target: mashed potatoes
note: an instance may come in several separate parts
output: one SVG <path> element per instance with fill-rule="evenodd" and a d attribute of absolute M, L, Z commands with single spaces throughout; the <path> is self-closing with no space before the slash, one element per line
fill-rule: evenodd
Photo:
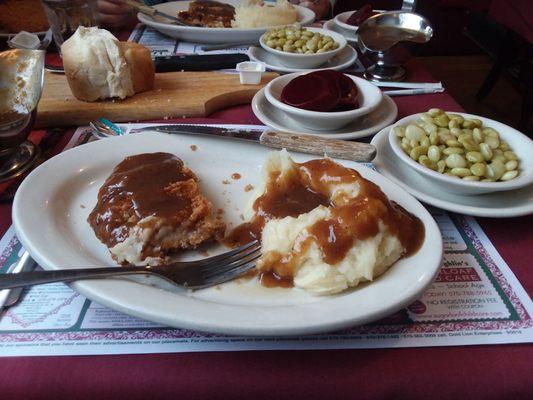
<path fill-rule="evenodd" d="M 277 0 L 276 5 L 267 5 L 259 0 L 251 0 L 250 2 L 236 6 L 234 19 L 232 22 L 232 28 L 253 28 L 268 27 L 284 25 L 289 25 L 297 22 L 298 16 L 297 10 L 285 0 Z"/>
<path fill-rule="evenodd" d="M 261 219 L 264 225 L 261 235 L 263 254 L 257 266 L 262 275 L 282 281 L 290 281 L 294 286 L 318 295 L 333 294 L 373 279 L 383 273 L 398 259 L 417 250 L 423 238 L 423 227 L 420 220 L 389 200 L 376 185 L 362 178 L 356 171 L 344 167 L 328 159 L 314 160 L 301 164 L 294 163 L 286 151 L 270 153 L 263 169 L 263 178 L 252 199 L 252 205 L 247 215 L 252 221 Z"/>

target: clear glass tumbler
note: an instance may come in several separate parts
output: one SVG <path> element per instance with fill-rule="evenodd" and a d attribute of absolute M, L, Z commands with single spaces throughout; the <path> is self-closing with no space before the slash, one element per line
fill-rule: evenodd
<path fill-rule="evenodd" d="M 76 30 L 80 26 L 97 26 L 98 23 L 96 15 L 96 0 L 42 0 L 43 5 L 53 34 L 54 39 L 59 51 L 63 42 L 67 40 Z"/>

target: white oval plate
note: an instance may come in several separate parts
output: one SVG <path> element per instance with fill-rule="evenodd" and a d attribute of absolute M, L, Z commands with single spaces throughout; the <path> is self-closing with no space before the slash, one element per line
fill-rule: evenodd
<path fill-rule="evenodd" d="M 323 27 L 324 29 L 338 33 L 344 36 L 348 42 L 349 43 L 353 45 L 357 44 L 357 39 L 356 34 L 351 32 L 349 33 L 344 30 L 343 30 L 338 26 L 336 25 L 334 20 L 332 19 L 325 22 L 324 21 Z"/>
<path fill-rule="evenodd" d="M 418 298 L 433 280 L 441 262 L 442 238 L 435 221 L 422 205 L 404 190 L 369 168 L 352 162 L 339 161 L 344 165 L 354 168 L 367 178 L 378 184 L 387 195 L 423 221 L 426 233 L 423 245 L 415 255 L 399 261 L 374 282 L 341 294 L 327 297 L 316 297 L 297 289 L 264 288 L 256 280 L 231 282 L 215 287 L 190 293 L 183 291 L 169 291 L 122 279 L 90 280 L 74 283 L 73 288 L 94 301 L 122 312 L 169 326 L 219 333 L 246 335 L 295 335 L 330 331 L 376 320 L 399 310 Z M 199 176 L 203 190 L 216 206 L 225 208 L 225 220 L 235 223 L 242 222 L 239 218 L 248 196 L 244 190 L 245 184 L 258 184 L 262 163 L 270 150 L 256 144 L 222 139 L 152 133 L 141 133 L 93 142 L 67 151 L 45 162 L 26 178 L 16 193 L 13 210 L 13 220 L 18 237 L 34 259 L 46 270 L 114 264 L 105 246 L 98 241 L 86 220 L 97 199 L 97 191 L 115 166 L 126 156 L 146 152 L 164 151 L 176 154 Z M 228 184 L 221 183 L 237 171 L 243 177 Z M 295 161 L 302 162 L 313 157 L 294 153 Z M 197 145 L 197 151 L 191 151 L 190 145 Z"/>
<path fill-rule="evenodd" d="M 410 167 L 399 159 L 391 148 L 388 137 L 391 126 L 382 129 L 370 142 L 377 148 L 377 155 L 373 162 L 377 169 L 385 176 L 402 187 L 418 199 L 428 204 L 450 211 L 467 215 L 483 217 L 502 218 L 522 216 L 533 213 L 533 184 L 523 189 L 506 192 L 498 192 L 471 196 L 455 194 L 445 191 L 434 181 L 414 172 Z"/>
<path fill-rule="evenodd" d="M 177 25 L 170 23 L 156 22 L 153 17 L 140 13 L 136 15 L 140 21 L 146 25 L 151 27 L 168 36 L 190 42 L 195 43 L 215 44 L 220 43 L 246 43 L 260 40 L 259 37 L 269 28 L 217 28 L 193 27 Z M 152 6 L 160 11 L 173 16 L 177 16 L 178 12 L 188 10 L 191 1 L 175 1 Z M 301 25 L 305 25 L 313 22 L 315 18 L 315 13 L 308 8 L 294 5 L 298 12 L 299 16 L 298 20 Z M 243 2 L 242 0 L 225 0 L 221 2 L 235 6 Z"/>
<path fill-rule="evenodd" d="M 248 55 L 251 60 L 264 63 L 268 70 L 285 73 L 302 72 L 309 72 L 314 70 L 323 69 L 343 70 L 351 66 L 357 59 L 357 53 L 351 46 L 347 46 L 338 54 L 319 67 L 307 69 L 295 68 L 288 67 L 280 63 L 276 55 L 272 53 L 270 53 L 259 47 L 251 46 L 248 51 Z"/>
<path fill-rule="evenodd" d="M 379 105 L 375 110 L 344 127 L 326 132 L 322 130 L 311 130 L 302 126 L 294 120 L 286 113 L 270 104 L 266 98 L 264 88 L 257 92 L 252 101 L 252 109 L 256 117 L 264 124 L 274 129 L 292 133 L 303 133 L 311 135 L 334 139 L 356 139 L 372 135 L 395 121 L 397 114 L 397 107 L 395 102 L 388 96 L 384 95 Z"/>

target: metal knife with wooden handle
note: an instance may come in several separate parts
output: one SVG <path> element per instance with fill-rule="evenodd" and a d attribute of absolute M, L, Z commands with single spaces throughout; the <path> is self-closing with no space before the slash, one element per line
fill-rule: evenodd
<path fill-rule="evenodd" d="M 188 26 L 193 26 L 184 22 L 178 18 L 160 11 L 155 8 L 146 5 L 137 1 L 133 0 L 121 0 L 125 3 L 129 5 L 138 11 L 145 14 L 153 17 L 157 16 L 165 18 L 171 20 L 175 23 L 179 25 Z"/>
<path fill-rule="evenodd" d="M 175 134 L 208 135 L 239 140 L 254 141 L 268 147 L 279 149 L 285 148 L 294 151 L 321 156 L 327 155 L 333 158 L 337 158 L 355 161 L 369 162 L 376 156 L 376 149 L 372 144 L 323 138 L 315 136 L 282 132 L 269 129 L 262 131 L 247 129 L 232 129 L 208 126 L 194 125 L 185 125 L 170 124 L 164 125 L 153 126 L 136 129 L 132 129 L 129 133 L 134 133 L 144 131 L 154 131 L 162 133 Z"/>

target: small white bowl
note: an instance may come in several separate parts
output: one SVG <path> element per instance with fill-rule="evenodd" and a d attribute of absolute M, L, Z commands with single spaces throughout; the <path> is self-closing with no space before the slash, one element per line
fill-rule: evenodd
<path fill-rule="evenodd" d="M 483 127 L 488 127 L 493 128 L 498 131 L 501 138 L 506 141 L 519 158 L 519 175 L 510 181 L 493 182 L 466 181 L 462 179 L 454 178 L 437 172 L 425 167 L 412 159 L 404 152 L 400 145 L 400 141 L 393 130 L 395 126 L 406 126 L 419 120 L 420 114 L 415 114 L 404 118 L 396 122 L 391 128 L 389 134 L 389 141 L 392 149 L 399 159 L 414 169 L 414 171 L 423 175 L 430 179 L 444 190 L 453 193 L 465 195 L 476 195 L 493 192 L 515 190 L 533 184 L 533 141 L 517 130 L 499 122 L 480 116 L 463 113 L 453 112 L 467 119 L 477 118 L 483 122 Z"/>
<path fill-rule="evenodd" d="M 347 11 L 342 13 L 335 16 L 333 20 L 335 25 L 338 26 L 343 33 L 351 36 L 355 35 L 358 29 L 358 26 L 351 25 L 346 23 L 349 17 L 357 10 Z M 380 13 L 385 12 L 384 10 L 373 10 L 373 12 Z"/>
<path fill-rule="evenodd" d="M 269 103 L 273 106 L 283 111 L 296 122 L 306 128 L 316 130 L 335 130 L 347 125 L 351 122 L 358 118 L 368 114 L 377 108 L 382 98 L 382 93 L 379 88 L 364 79 L 349 75 L 345 75 L 352 79 L 356 85 L 358 90 L 358 100 L 360 108 L 353 110 L 334 112 L 323 112 L 306 110 L 285 104 L 280 99 L 283 88 L 293 79 L 310 72 L 300 72 L 281 76 L 271 81 L 265 88 L 265 95 Z"/>
<path fill-rule="evenodd" d="M 239 72 L 240 78 L 240 83 L 246 85 L 255 85 L 260 83 L 263 74 L 266 70 L 265 63 L 261 62 L 251 61 L 246 61 L 237 64 L 235 69 Z"/>
<path fill-rule="evenodd" d="M 264 35 L 262 35 L 259 41 L 260 44 L 263 49 L 272 54 L 278 59 L 280 63 L 288 67 L 294 68 L 309 69 L 318 67 L 342 51 L 346 47 L 347 42 L 343 35 L 336 32 L 318 28 L 306 27 L 306 29 L 312 32 L 317 32 L 332 37 L 333 40 L 339 44 L 339 48 L 321 53 L 309 54 L 299 54 L 286 52 L 274 49 L 266 45 L 264 41 Z"/>

